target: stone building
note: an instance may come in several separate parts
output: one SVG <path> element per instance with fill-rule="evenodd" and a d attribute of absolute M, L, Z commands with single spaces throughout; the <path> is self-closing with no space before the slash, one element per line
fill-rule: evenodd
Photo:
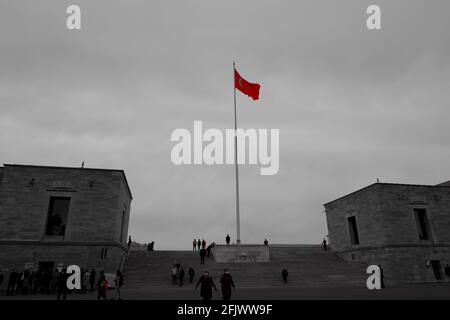
<path fill-rule="evenodd" d="M 364 262 L 368 264 L 382 265 L 386 281 L 405 282 L 437 281 L 445 278 L 443 271 L 446 265 L 450 263 L 450 181 L 437 185 L 417 185 L 382 183 L 376 183 L 342 197 L 336 200 L 324 204 L 330 241 L 332 250 L 347 260 Z"/>
<path fill-rule="evenodd" d="M 56 167 L 5 164 L 0 170 L 0 269 L 7 270 L 14 267 L 20 270 L 27 268 L 53 269 L 59 266 L 78 265 L 82 268 L 92 268 L 113 272 L 121 265 L 126 253 L 130 207 L 132 196 L 124 172 L 120 170 Z"/>

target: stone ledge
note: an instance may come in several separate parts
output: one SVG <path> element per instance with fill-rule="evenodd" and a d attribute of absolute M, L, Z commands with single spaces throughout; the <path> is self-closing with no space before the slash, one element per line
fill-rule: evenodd
<path fill-rule="evenodd" d="M 265 262 L 270 262 L 269 246 L 261 245 L 215 245 L 211 250 L 215 261 L 221 263 L 233 262 L 234 263 Z"/>

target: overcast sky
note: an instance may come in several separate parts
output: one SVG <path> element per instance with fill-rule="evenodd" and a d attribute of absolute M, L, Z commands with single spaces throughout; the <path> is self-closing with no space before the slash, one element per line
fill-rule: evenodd
<path fill-rule="evenodd" d="M 243 243 L 262 243 L 265 237 L 272 243 L 320 243 L 327 232 L 323 204 L 376 181 L 425 184 L 436 184 L 450 179 L 450 41 L 450 4 L 449 0 L 419 1 L 334 1 L 271 1 L 267 0 L 187 1 L 3 1 L 0 6 L 0 162 L 9 163 L 66 166 L 80 166 L 84 160 L 86 167 L 124 169 L 134 197 L 131 213 L 130 235 L 140 242 L 155 241 L 155 249 L 190 249 L 193 237 L 222 243 L 227 233 L 236 241 L 234 165 L 194 166 L 171 164 L 170 153 L 175 143 L 170 141 L 172 130 L 179 128 L 193 129 L 193 120 L 202 120 L 205 128 L 233 129 L 233 85 L 232 60 L 236 60 L 238 70 L 247 80 L 261 84 L 260 100 L 255 102 L 239 92 L 237 99 L 239 128 L 280 128 L 280 169 L 277 175 L 261 177 L 258 166 L 240 166 L 241 206 L 241 237 Z M 82 31 L 66 30 L 66 7 L 71 4 L 79 4 L 82 11 Z M 374 3 L 381 5 L 382 31 L 369 31 L 366 27 L 366 7 Z"/>

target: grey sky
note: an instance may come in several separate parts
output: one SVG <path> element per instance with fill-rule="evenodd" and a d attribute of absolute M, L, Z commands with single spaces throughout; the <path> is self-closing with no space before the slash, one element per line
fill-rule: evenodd
<path fill-rule="evenodd" d="M 78 166 L 84 161 L 88 167 L 125 169 L 134 196 L 130 234 L 140 242 L 156 241 L 156 248 L 189 248 L 193 236 L 222 243 L 228 232 L 235 241 L 234 166 L 174 166 L 170 159 L 172 131 L 177 128 L 193 129 L 193 120 L 202 120 L 205 128 L 217 127 L 222 130 L 233 127 L 233 94 L 232 59 L 236 60 L 238 70 L 247 80 L 261 84 L 260 100 L 256 102 L 238 93 L 238 121 L 241 128 L 280 128 L 280 170 L 276 176 L 259 176 L 259 166 L 240 167 L 242 242 L 260 243 L 267 237 L 271 243 L 320 243 L 327 230 L 322 204 L 376 181 L 433 184 L 450 179 L 450 128 L 448 124 L 450 103 L 450 1 L 440 1 L 267 1 L 4 1 L 0 2 L 0 162 L 7 163 Z M 77 3 L 82 8 L 82 31 L 70 31 L 65 28 L 66 6 Z M 382 8 L 382 31 L 368 31 L 365 26 L 367 6 L 375 3 Z"/>

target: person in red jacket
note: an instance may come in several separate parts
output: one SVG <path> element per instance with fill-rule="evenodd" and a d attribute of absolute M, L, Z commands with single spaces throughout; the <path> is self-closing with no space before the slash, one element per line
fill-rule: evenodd
<path fill-rule="evenodd" d="M 218 290 L 217 289 L 213 281 L 211 276 L 209 274 L 208 270 L 206 270 L 197 283 L 195 288 L 196 290 L 201 283 L 201 288 L 200 295 L 203 299 L 203 300 L 207 301 L 211 300 L 212 296 L 212 288 L 214 288 L 216 292 Z"/>
<path fill-rule="evenodd" d="M 203 238 L 202 243 L 202 248 L 205 249 L 206 247 L 206 242 Z"/>

